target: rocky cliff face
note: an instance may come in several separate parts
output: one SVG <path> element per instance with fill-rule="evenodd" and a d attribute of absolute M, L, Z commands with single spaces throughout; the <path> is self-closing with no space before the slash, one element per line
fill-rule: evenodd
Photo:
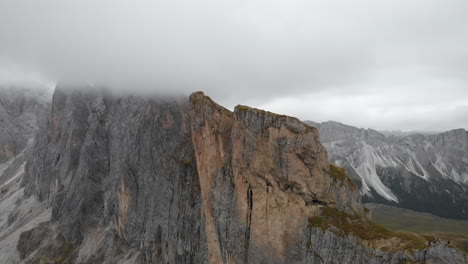
<path fill-rule="evenodd" d="M 444 217 L 460 219 L 468 219 L 468 134 L 463 128 L 439 134 L 425 136 L 420 134 L 401 137 L 386 136 L 372 129 L 360 129 L 335 122 L 326 122 L 321 124 L 313 123 L 319 129 L 322 142 L 329 152 L 330 161 L 347 169 L 348 173 L 360 187 L 365 201 L 384 203 L 419 211 L 428 212 Z"/>
<path fill-rule="evenodd" d="M 205 235 L 202 223 L 200 190 L 190 135 L 190 126 L 187 101 L 174 99 L 168 100 L 147 99 L 140 97 L 115 97 L 105 91 L 83 93 L 78 91 L 57 89 L 54 95 L 51 114 L 47 122 L 47 128 L 39 134 L 35 147 L 36 157 L 27 165 L 25 178 L 26 192 L 51 205 L 52 209 L 52 221 L 57 224 L 57 230 L 69 244 L 82 246 L 74 253 L 76 262 L 93 263 L 107 261 L 112 264 L 119 253 L 135 247 L 143 254 L 142 258 L 149 262 L 198 263 L 204 259 Z"/>
<path fill-rule="evenodd" d="M 348 211 L 362 211 L 358 194 L 352 182 L 330 176 L 330 167 L 325 149 L 319 143 L 317 130 L 304 124 L 296 119 L 238 105 L 233 113 L 216 104 L 199 92 L 191 95 L 192 138 L 194 144 L 202 196 L 208 247 L 210 260 L 214 263 L 288 263 L 299 262 L 303 260 L 301 244 L 308 224 L 308 217 L 319 213 L 320 207 L 327 206 Z M 226 232 L 219 233 L 219 229 Z"/>
<path fill-rule="evenodd" d="M 50 100 L 50 91 L 44 88 L 31 88 L 12 86 L 0 86 L 0 164 L 5 162 L 15 157 L 26 147 L 29 140 L 37 130 L 40 119 L 44 117 Z"/>
<path fill-rule="evenodd" d="M 105 91 L 81 91 L 58 88 L 54 95 L 50 114 L 43 129 L 38 133 L 33 149 L 35 154 L 28 162 L 23 180 L 26 196 L 49 208 L 53 212 L 50 220 L 21 234 L 17 248 L 22 262 L 31 263 L 57 262 L 62 263 L 330 263 L 338 260 L 343 263 L 398 263 L 405 260 L 434 262 L 446 257 L 453 263 L 466 263 L 467 259 L 457 250 L 442 246 L 437 250 L 426 247 L 424 238 L 394 233 L 376 226 L 365 217 L 358 189 L 341 168 L 329 164 L 326 151 L 319 141 L 318 131 L 296 119 L 238 105 L 233 112 L 226 110 L 201 93 L 193 93 L 190 98 L 163 99 L 155 97 L 117 96 Z"/>
<path fill-rule="evenodd" d="M 21 232 L 22 232 L 34 227 L 33 221 L 47 221 L 47 213 L 45 208 L 37 203 L 32 199 L 23 199 L 23 188 L 21 188 L 21 182 L 27 160 L 31 157 L 31 147 L 33 143 L 33 136 L 37 131 L 39 125 L 46 116 L 49 107 L 51 92 L 45 87 L 1 86 L 0 89 L 0 263 L 15 263 L 19 258 L 15 249 Z"/>

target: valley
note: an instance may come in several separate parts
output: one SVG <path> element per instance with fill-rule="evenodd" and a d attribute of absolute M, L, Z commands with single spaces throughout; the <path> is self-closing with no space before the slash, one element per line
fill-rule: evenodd
<path fill-rule="evenodd" d="M 445 241 L 449 241 L 458 248 L 468 254 L 468 221 L 457 220 L 441 218 L 427 213 L 422 213 L 396 207 L 379 204 L 364 204 L 364 206 L 370 210 L 372 220 L 386 228 L 397 231 L 416 233 L 422 235 L 432 236 L 436 239 L 440 239 Z"/>

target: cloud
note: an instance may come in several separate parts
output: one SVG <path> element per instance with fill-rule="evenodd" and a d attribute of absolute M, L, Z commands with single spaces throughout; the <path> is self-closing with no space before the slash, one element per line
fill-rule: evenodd
<path fill-rule="evenodd" d="M 265 0 L 235 1 L 218 0 L 182 1 L 156 1 L 92 0 L 74 1 L 52 0 L 33 1 L 19 0 L 2 0 L 0 4 L 0 67 L 7 68 L 13 64 L 27 72 L 65 83 L 95 83 L 130 90 L 188 93 L 201 89 L 229 108 L 238 103 L 269 107 L 273 110 L 314 120 L 329 118 L 352 124 L 370 127 L 414 129 L 436 126 L 435 118 L 424 118 L 424 113 L 437 113 L 437 119 L 450 120 L 453 113 L 445 109 L 461 107 L 466 104 L 468 77 L 468 18 L 466 14 L 468 2 L 461 0 L 376 1 L 372 0 L 286 1 Z M 467 122 L 448 122 L 444 127 L 461 126 L 468 127 Z"/>

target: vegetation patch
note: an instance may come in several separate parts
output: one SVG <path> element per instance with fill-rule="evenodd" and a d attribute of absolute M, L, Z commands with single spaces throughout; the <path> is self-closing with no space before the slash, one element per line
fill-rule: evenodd
<path fill-rule="evenodd" d="M 74 246 L 66 242 L 63 236 L 60 233 L 56 238 L 51 241 L 47 246 L 38 250 L 36 254 L 32 257 L 31 262 L 34 263 L 47 263 L 64 264 L 68 264 L 74 263 L 77 256 L 77 253 Z"/>
<path fill-rule="evenodd" d="M 309 228 L 317 227 L 323 230 L 328 230 L 340 236 L 345 237 L 352 235 L 368 241 L 388 240 L 396 238 L 401 242 L 397 243 L 394 243 L 390 246 L 386 246 L 380 249 L 386 251 L 390 251 L 394 252 L 399 250 L 424 249 L 427 243 L 427 239 L 423 237 L 414 235 L 409 233 L 395 232 L 385 228 L 373 222 L 367 218 L 356 213 L 352 215 L 338 210 L 337 208 L 324 207 L 322 210 L 322 216 L 309 217 Z"/>
<path fill-rule="evenodd" d="M 429 241 L 434 241 L 441 240 L 446 242 L 450 241 L 450 245 L 454 246 L 468 254 L 468 221 L 441 218 L 433 215 L 395 207 L 370 204 L 373 220 L 377 223 L 389 229 L 404 232 L 410 232 L 422 235 L 424 237 Z"/>
<path fill-rule="evenodd" d="M 115 256 L 118 256 L 123 254 L 125 252 L 123 250 L 119 248 L 119 250 L 118 248 L 115 252 Z"/>
<path fill-rule="evenodd" d="M 195 163 L 195 159 L 194 157 L 190 157 L 192 158 L 180 160 L 180 162 L 184 167 L 188 167 Z"/>
<path fill-rule="evenodd" d="M 324 226 L 323 224 L 325 219 L 323 217 L 317 216 L 313 216 L 315 217 L 309 217 L 309 222 L 308 227 L 310 228 L 315 227 L 319 227 L 323 229 L 324 231 L 326 228 L 325 224 Z"/>
<path fill-rule="evenodd" d="M 235 108 L 239 111 L 254 111 L 259 114 L 264 115 L 274 116 L 281 117 L 286 117 L 288 116 L 278 114 L 263 110 L 246 106 L 242 105 L 239 105 Z"/>
<path fill-rule="evenodd" d="M 341 183 L 341 185 L 342 187 L 346 181 L 347 183 L 347 185 L 353 189 L 357 189 L 357 187 L 356 185 L 351 178 L 349 178 L 345 169 L 337 166 L 333 164 L 330 164 L 330 167 L 327 173 L 330 176 Z"/>

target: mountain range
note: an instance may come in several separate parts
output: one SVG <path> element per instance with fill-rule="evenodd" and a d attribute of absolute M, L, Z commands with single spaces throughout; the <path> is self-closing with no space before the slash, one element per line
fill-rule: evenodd
<path fill-rule="evenodd" d="M 327 150 L 331 162 L 346 169 L 349 175 L 359 186 L 365 202 L 377 202 L 414 210 L 431 213 L 442 217 L 458 219 L 468 219 L 468 132 L 463 129 L 457 129 L 433 135 L 414 134 L 407 136 L 387 136 L 373 129 L 362 129 L 331 121 L 322 123 L 307 121 L 305 122 L 318 128 L 320 133 L 320 140 Z"/>
<path fill-rule="evenodd" d="M 374 190 L 390 201 L 403 202 L 398 192 L 383 188 L 385 181 L 374 185 L 362 180 L 359 186 L 337 165 L 346 167 L 333 152 L 327 153 L 327 144 L 341 144 L 324 137 L 322 124 L 318 129 L 295 118 L 240 105 L 230 112 L 199 91 L 189 97 L 167 97 L 115 94 L 111 90 L 57 87 L 49 100 L 42 99 L 47 93 L 40 93 L 30 101 L 28 92 L 15 88 L 1 98 L 2 155 L 0 177 L 0 263 L 300 263 L 468 263 L 468 257 L 446 242 L 428 245 L 429 237 L 391 231 L 374 223 L 367 217 L 368 211 L 361 203 L 361 192 Z M 439 178 L 463 186 L 465 178 L 462 164 L 449 163 Z M 434 177 L 413 161 L 405 164 L 425 182 L 434 181 Z M 373 162 L 398 162 L 393 158 L 374 157 L 369 143 L 359 141 Z M 371 168 L 370 162 L 352 163 L 358 172 Z M 445 141 L 433 140 L 432 147 L 439 148 Z M 456 157 L 447 155 L 459 145 L 455 145 L 442 156 L 447 159 Z M 330 130 L 330 138 L 343 134 L 338 130 Z M 374 133 L 367 131 L 364 139 L 374 138 Z"/>

